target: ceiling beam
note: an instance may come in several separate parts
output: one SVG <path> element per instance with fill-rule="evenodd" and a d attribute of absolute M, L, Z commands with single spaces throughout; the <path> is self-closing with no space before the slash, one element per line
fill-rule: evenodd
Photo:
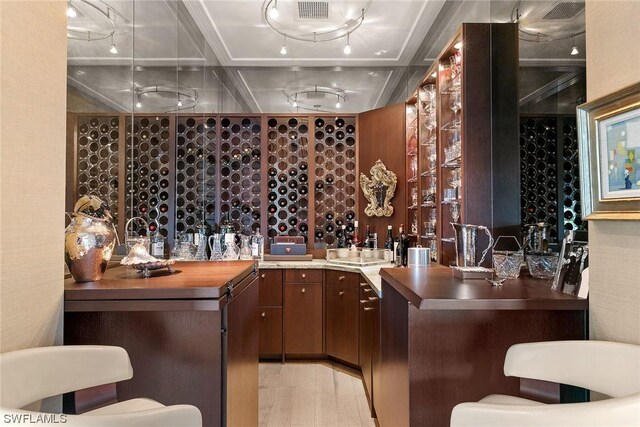
<path fill-rule="evenodd" d="M 525 96 L 520 99 L 519 104 L 521 108 L 531 104 L 535 104 L 540 102 L 545 99 L 555 95 L 569 87 L 584 81 L 585 77 L 585 70 L 575 70 L 562 75 Z"/>

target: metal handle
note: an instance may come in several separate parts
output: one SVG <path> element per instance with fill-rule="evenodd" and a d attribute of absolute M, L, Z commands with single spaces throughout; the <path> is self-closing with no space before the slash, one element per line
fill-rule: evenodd
<path fill-rule="evenodd" d="M 361 305 L 362 304 L 365 304 L 369 302 L 368 300 L 360 300 Z"/>
<path fill-rule="evenodd" d="M 266 313 L 264 312 L 263 312 L 261 313 L 261 317 L 264 317 L 262 318 L 266 317 Z"/>
<path fill-rule="evenodd" d="M 339 293 L 338 291 L 338 295 L 341 296 L 345 294 L 345 292 L 344 291 L 340 291 Z"/>
<path fill-rule="evenodd" d="M 266 276 L 267 275 L 263 273 L 262 275 L 261 273 L 261 277 L 263 280 Z"/>
<path fill-rule="evenodd" d="M 374 307 L 364 307 L 364 311 L 368 311 L 373 310 L 376 308 Z"/>
<path fill-rule="evenodd" d="M 339 276 L 338 280 L 341 281 L 345 279 L 345 276 Z"/>
<path fill-rule="evenodd" d="M 306 289 L 304 288 L 302 288 L 301 292 L 304 293 L 306 292 Z"/>
<path fill-rule="evenodd" d="M 306 274 L 302 273 L 304 274 L 301 274 L 301 278 L 304 278 L 302 279 L 306 278 Z"/>
<path fill-rule="evenodd" d="M 488 228 L 484 226 L 479 226 L 478 228 L 484 231 L 487 235 L 489 239 L 489 243 L 485 250 L 482 253 L 482 255 L 478 265 L 481 265 L 484 260 L 487 253 L 489 249 L 491 249 L 493 245 L 493 239 L 491 234 Z"/>
<path fill-rule="evenodd" d="M 372 291 L 370 288 L 367 288 L 363 290 L 365 293 L 368 293 Z"/>
<path fill-rule="evenodd" d="M 363 287 L 367 287 L 368 285 L 369 284 L 362 282 L 364 283 L 360 283 L 360 286 Z"/>
<path fill-rule="evenodd" d="M 378 299 L 379 298 L 374 296 L 372 297 L 367 298 L 371 301 L 374 301 Z"/>

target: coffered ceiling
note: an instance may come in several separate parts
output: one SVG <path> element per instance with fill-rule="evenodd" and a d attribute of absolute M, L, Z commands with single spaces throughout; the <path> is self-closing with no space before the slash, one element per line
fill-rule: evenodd
<path fill-rule="evenodd" d="M 285 94 L 303 88 L 318 86 L 344 91 L 346 98 L 340 111 L 360 112 L 404 100 L 442 48 L 462 22 L 511 22 L 517 14 L 522 29 L 564 38 L 553 43 L 521 41 L 521 63 L 526 65 L 564 67 L 584 66 L 584 34 L 571 39 L 564 36 L 584 32 L 584 10 L 579 7 L 568 8 L 578 12 L 568 18 L 551 20 L 544 17 L 558 5 L 558 1 L 466 0 L 327 0 L 327 18 L 312 20 L 299 17 L 297 0 L 278 0 L 278 26 L 286 32 L 311 32 L 334 28 L 357 18 L 364 8 L 364 21 L 349 37 L 351 55 L 344 54 L 345 38 L 317 43 L 287 39 L 267 25 L 263 9 L 268 0 L 71 0 L 81 13 L 78 18 L 69 18 L 70 25 L 94 25 L 99 19 L 86 2 L 107 4 L 117 11 L 114 38 L 118 54 L 109 53 L 110 40 L 89 43 L 81 40 L 69 40 L 69 85 L 116 110 L 127 111 L 134 109 L 133 93 L 136 87 L 163 84 L 185 85 L 198 91 L 197 111 L 295 112 L 297 108 L 287 101 Z M 335 110 L 335 100 L 330 95 L 314 98 L 320 110 Z M 575 42 L 581 52 L 574 57 L 568 53 Z M 286 56 L 279 53 L 283 43 L 287 48 Z"/>

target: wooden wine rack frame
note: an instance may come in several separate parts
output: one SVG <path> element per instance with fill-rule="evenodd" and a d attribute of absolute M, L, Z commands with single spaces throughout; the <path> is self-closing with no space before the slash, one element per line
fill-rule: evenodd
<path fill-rule="evenodd" d="M 302 235 L 307 237 L 308 253 L 324 257 L 325 245 L 313 245 L 317 218 L 324 218 L 329 210 L 337 212 L 334 222 L 341 220 L 352 229 L 353 223 L 343 215 L 359 213 L 358 198 L 359 174 L 357 158 L 357 115 L 327 116 L 272 114 L 254 115 L 232 114 L 140 114 L 68 113 L 68 158 L 67 179 L 71 184 L 67 196 L 68 210 L 83 194 L 96 194 L 108 200 L 116 217 L 119 235 L 123 238 L 125 222 L 133 216 L 139 216 L 161 231 L 171 245 L 177 232 L 195 232 L 195 226 L 203 217 L 211 225 L 218 223 L 227 211 L 238 232 L 254 231 L 258 226 L 265 237 L 277 234 Z M 269 200 L 269 172 L 272 168 L 276 170 L 276 192 L 281 191 L 274 202 Z M 333 173 L 332 195 L 316 189 L 316 183 Z M 344 133 L 341 140 L 315 137 L 317 132 L 325 134 L 328 125 Z M 92 132 L 98 139 L 97 145 L 85 137 Z M 315 129 L 317 119 L 323 119 L 324 129 Z M 266 211 L 273 202 L 277 207 L 275 214 Z M 328 170 L 317 161 L 331 163 Z M 135 224 L 134 229 L 142 233 L 141 224 Z M 282 173 L 286 178 L 282 183 L 277 179 Z M 284 233 L 277 228 L 282 225 L 286 226 Z M 306 174 L 307 179 L 303 183 L 299 178 Z M 284 206 L 277 205 L 280 200 L 285 201 Z M 335 241 L 335 230 L 330 235 Z M 345 122 L 340 128 L 336 122 Z"/>

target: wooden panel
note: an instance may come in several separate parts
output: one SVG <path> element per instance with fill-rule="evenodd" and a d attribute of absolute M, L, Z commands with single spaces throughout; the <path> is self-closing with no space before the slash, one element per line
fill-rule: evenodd
<path fill-rule="evenodd" d="M 326 283 L 341 284 L 347 285 L 358 286 L 360 279 L 360 274 L 334 270 L 329 270 L 325 270 Z"/>
<path fill-rule="evenodd" d="M 365 141 L 366 149 L 360 150 L 358 159 L 360 171 L 370 177 L 370 169 L 378 159 L 382 160 L 388 169 L 396 173 L 398 181 L 395 195 L 391 202 L 394 207 L 394 214 L 390 217 L 368 217 L 363 213 L 368 201 L 359 190 L 359 205 L 357 214 L 360 228 L 364 229 L 367 225 L 371 226 L 371 232 L 378 233 L 379 243 L 383 242 L 386 235 L 388 225 L 392 225 L 395 235 L 401 223 L 406 223 L 406 191 L 404 183 L 406 179 L 405 165 L 406 161 L 405 150 L 405 105 L 402 103 L 362 113 L 359 116 L 359 141 Z"/>
<path fill-rule="evenodd" d="M 369 410 L 373 413 L 373 403 L 372 372 L 372 348 L 374 331 L 373 328 L 373 317 L 376 310 L 373 306 L 374 301 L 371 301 L 367 298 L 369 293 L 364 291 L 365 287 L 360 287 L 359 305 L 358 314 L 359 312 L 359 332 L 358 336 L 359 350 L 359 364 L 362 372 L 363 382 L 369 405 Z"/>
<path fill-rule="evenodd" d="M 325 286 L 325 301 L 326 307 L 325 334 L 326 354 L 354 365 L 358 365 L 358 331 L 359 293 L 358 287 L 346 284 L 339 284 L 327 283 Z"/>
<path fill-rule="evenodd" d="M 282 291 L 283 279 L 283 274 L 282 270 L 279 269 L 275 270 L 259 270 L 260 286 L 260 306 L 282 306 L 283 300 Z"/>
<path fill-rule="evenodd" d="M 409 377 L 408 354 L 408 307 L 407 300 L 383 281 L 382 290 L 384 297 L 381 301 L 380 334 L 380 353 L 379 362 L 374 365 L 374 407 L 381 427 L 409 427 Z"/>
<path fill-rule="evenodd" d="M 314 270 L 290 269 L 286 269 L 284 279 L 286 283 L 323 283 L 323 270 L 320 269 Z"/>
<path fill-rule="evenodd" d="M 259 333 L 260 349 L 260 358 L 280 358 L 283 351 L 283 312 L 282 307 L 260 307 Z"/>
<path fill-rule="evenodd" d="M 191 311 L 167 312 L 109 312 L 65 313 L 64 324 L 64 345 L 112 345 L 124 347 L 130 358 L 134 374 L 132 379 L 117 383 L 117 394 L 120 401 L 141 397 L 151 398 L 166 405 L 185 404 L 195 405 L 202 413 L 204 426 L 220 426 L 222 418 L 221 395 L 222 364 L 221 357 L 221 312 Z"/>
<path fill-rule="evenodd" d="M 224 425 L 231 426 L 258 426 L 258 375 L 259 341 L 258 307 L 259 297 L 258 279 L 254 279 L 252 283 L 232 299 L 227 305 L 226 342 L 226 392 L 223 396 L 226 400 L 226 416 Z M 200 391 L 196 387 L 194 391 Z"/>
<path fill-rule="evenodd" d="M 309 283 L 303 284 L 285 283 L 284 308 L 284 331 L 285 353 L 289 355 L 323 355 L 323 283 Z"/>

